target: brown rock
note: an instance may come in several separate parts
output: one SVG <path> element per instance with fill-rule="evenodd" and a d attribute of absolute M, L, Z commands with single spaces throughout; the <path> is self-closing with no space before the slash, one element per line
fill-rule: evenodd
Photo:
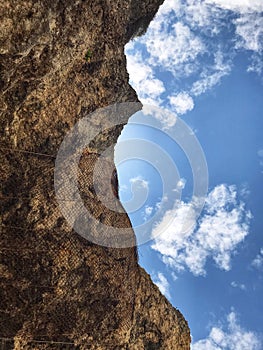
<path fill-rule="evenodd" d="M 63 139 L 72 126 L 81 118 L 98 109 L 118 102 L 137 101 L 136 92 L 129 86 L 123 45 L 137 32 L 142 32 L 153 17 L 163 0 L 67 0 L 7 0 L 0 3 L 0 82 L 1 138 L 0 161 L 1 191 L 0 282 L 0 339 L 3 349 L 135 349 L 190 349 L 190 334 L 187 324 L 180 312 L 172 307 L 151 281 L 149 276 L 138 265 L 137 252 L 135 247 L 119 249 L 97 245 L 75 233 L 62 215 L 56 199 L 53 180 L 56 154 Z M 79 188 L 86 207 L 102 222 L 110 226 L 130 228 L 129 240 L 135 244 L 135 239 L 127 214 L 104 209 L 93 190 L 91 178 L 94 165 L 105 147 L 116 142 L 121 130 L 121 126 L 101 135 L 83 152 L 79 166 Z M 88 234 L 97 235 L 96 228 L 87 226 Z M 97 119 L 97 123 L 107 124 L 107 120 Z M 132 112 L 123 118 L 124 125 Z M 92 53 L 91 57 L 86 57 L 88 49 Z"/>

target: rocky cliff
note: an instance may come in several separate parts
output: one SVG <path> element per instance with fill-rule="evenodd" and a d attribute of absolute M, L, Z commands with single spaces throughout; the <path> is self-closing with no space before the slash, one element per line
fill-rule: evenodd
<path fill-rule="evenodd" d="M 162 296 L 145 271 L 138 266 L 136 247 L 112 248 L 95 244 L 77 234 L 64 218 L 59 208 L 54 189 L 54 170 L 56 155 L 63 139 L 72 126 L 81 118 L 98 109 L 118 102 L 137 101 L 136 93 L 128 84 L 124 46 L 132 36 L 143 31 L 155 14 L 162 0 L 26 0 L 7 0 L 0 3 L 0 86 L 1 132 L 0 165 L 1 186 L 0 191 L 1 210 L 0 215 L 1 234 L 0 239 L 0 339 L 3 349 L 135 349 L 190 349 L 190 335 L 188 326 L 182 315 Z M 86 205 L 97 218 L 108 225 L 132 228 L 126 213 L 117 213 L 103 208 L 92 187 L 92 171 L 104 146 L 116 143 L 122 127 L 115 127 L 99 137 L 83 152 L 79 164 L 79 188 Z M 123 117 L 122 124 L 126 123 L 133 110 Z M 130 241 L 135 243 L 134 233 L 130 230 Z M 107 123 L 106 119 L 98 119 L 97 123 Z M 138 102 L 135 109 L 141 108 Z"/>

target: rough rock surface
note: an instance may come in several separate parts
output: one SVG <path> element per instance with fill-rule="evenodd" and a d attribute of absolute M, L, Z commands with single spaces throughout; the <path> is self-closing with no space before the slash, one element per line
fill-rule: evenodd
<path fill-rule="evenodd" d="M 0 122 L 1 146 L 0 150 L 1 202 L 0 223 L 1 227 L 0 244 L 0 339 L 3 349 L 139 349 L 190 349 L 190 334 L 188 326 L 180 312 L 171 306 L 138 263 L 136 248 L 117 249 L 95 245 L 74 232 L 60 212 L 54 191 L 53 176 L 56 153 L 65 135 L 80 118 L 99 108 L 119 102 L 137 101 L 136 92 L 129 86 L 124 51 L 124 44 L 152 20 L 162 0 L 26 0 L 8 0 L 0 2 L 0 85 L 1 91 L 0 102 L 1 118 Z M 101 207 L 89 183 L 94 165 L 104 145 L 115 143 L 122 129 L 116 127 L 94 142 L 91 148 L 83 152 L 79 166 L 79 186 L 88 208 L 96 213 L 100 220 L 121 227 L 131 227 L 127 214 L 116 214 Z M 89 63 L 85 57 L 88 50 L 93 52 Z M 107 121 L 98 119 L 98 123 L 107 123 Z M 133 232 L 129 238 L 135 242 Z M 129 116 L 123 118 L 124 125 Z"/>

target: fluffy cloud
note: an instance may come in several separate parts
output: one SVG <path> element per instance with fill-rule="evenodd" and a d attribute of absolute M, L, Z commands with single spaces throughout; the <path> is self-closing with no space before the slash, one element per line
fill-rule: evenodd
<path fill-rule="evenodd" d="M 257 52 L 261 52 L 263 49 L 263 44 L 262 40 L 263 36 L 263 17 L 260 15 L 251 14 L 247 14 L 236 19 L 234 22 L 236 26 L 236 32 L 239 36 L 241 40 L 237 41 L 236 47 Z"/>
<path fill-rule="evenodd" d="M 207 197 L 203 216 L 196 222 L 195 206 L 193 202 L 189 203 L 180 202 L 171 210 L 166 211 L 161 221 L 153 228 L 152 235 L 154 242 L 151 247 L 161 254 L 162 261 L 176 271 L 181 271 L 187 268 L 195 275 L 206 275 L 205 267 L 207 260 L 212 258 L 217 266 L 221 269 L 226 270 L 230 270 L 231 266 L 231 258 L 239 243 L 242 242 L 249 232 L 249 224 L 251 217 L 251 213 L 245 209 L 245 204 L 237 199 L 237 191 L 235 186 L 229 186 L 222 184 L 214 188 Z"/>
<path fill-rule="evenodd" d="M 166 109 L 164 110 L 156 109 L 156 107 L 149 104 L 145 105 L 143 105 L 143 113 L 145 116 L 149 115 L 160 121 L 163 126 L 163 130 L 169 129 L 175 125 L 177 121 L 177 115 Z"/>
<path fill-rule="evenodd" d="M 126 46 L 127 64 L 131 83 L 137 92 L 142 102 L 159 106 L 170 107 L 179 114 L 183 114 L 194 107 L 193 98 L 208 91 L 221 82 L 223 78 L 231 72 L 235 55 L 241 50 L 246 50 L 250 52 L 250 63 L 247 69 L 250 72 L 254 72 L 260 75 L 263 70 L 263 20 L 262 16 L 263 2 L 258 0 L 166 0 L 159 10 L 155 18 L 151 23 L 145 36 L 137 38 Z M 163 76 L 163 71 L 168 79 Z"/>
<path fill-rule="evenodd" d="M 207 338 L 194 342 L 191 346 L 191 350 L 260 350 L 262 345 L 262 344 L 257 334 L 251 331 L 249 331 L 241 327 L 238 323 L 236 314 L 233 310 L 227 317 L 227 321 L 226 325 L 222 326 L 213 326 Z"/>
<path fill-rule="evenodd" d="M 149 187 L 149 182 L 147 180 L 143 179 L 143 177 L 139 175 L 139 176 L 134 177 L 129 179 L 129 181 L 130 183 L 139 187 L 144 187 L 142 188 L 148 189 Z"/>
<path fill-rule="evenodd" d="M 145 63 L 142 57 L 138 52 L 134 55 L 133 53 L 133 45 L 132 43 L 127 46 L 126 45 L 127 65 L 127 69 L 129 73 L 130 77 L 130 82 L 138 94 L 141 101 L 146 104 L 159 105 L 161 101 L 160 95 L 166 90 L 162 81 L 156 78 L 153 69 L 149 64 Z"/>
<path fill-rule="evenodd" d="M 181 20 L 185 20 L 188 25 L 192 28 L 201 30 L 210 35 L 215 36 L 220 33 L 221 28 L 223 20 L 222 11 L 216 7 L 208 1 L 198 0 L 177 0 L 177 10 L 176 12 Z"/>
<path fill-rule="evenodd" d="M 170 96 L 169 98 L 170 104 L 177 114 L 184 114 L 188 111 L 191 111 L 194 107 L 194 103 L 192 98 L 189 94 L 185 92 L 182 92 L 174 96 Z"/>
<path fill-rule="evenodd" d="M 168 299 L 170 298 L 169 285 L 168 281 L 167 280 L 163 274 L 159 272 L 156 277 L 153 278 L 154 283 L 157 285 L 161 293 L 167 297 Z"/>
<path fill-rule="evenodd" d="M 165 25 L 159 26 L 157 18 L 157 25 L 154 24 L 149 27 L 149 32 L 146 34 L 144 42 L 150 57 L 149 61 L 152 66 L 160 66 L 170 72 L 175 76 L 188 75 L 195 71 L 196 65 L 196 60 L 198 56 L 205 51 L 205 47 L 201 39 L 192 32 L 189 27 L 181 22 L 174 22 L 171 26 Z"/>

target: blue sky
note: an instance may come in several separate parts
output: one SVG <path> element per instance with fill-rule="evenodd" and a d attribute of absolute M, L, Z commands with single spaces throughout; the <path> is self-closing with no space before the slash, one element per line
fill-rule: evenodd
<path fill-rule="evenodd" d="M 262 193 L 263 165 L 263 119 L 263 0 L 166 0 L 144 36 L 133 40 L 126 46 L 127 64 L 131 83 L 143 103 L 171 113 L 167 116 L 148 107 L 132 118 L 122 133 L 116 152 L 125 147 L 125 140 L 141 142 L 140 147 L 129 147 L 130 159 L 117 164 L 120 184 L 120 197 L 130 216 L 140 243 L 139 250 L 140 262 L 172 304 L 180 309 L 188 321 L 193 339 L 192 350 L 213 350 L 217 349 L 252 350 L 263 349 L 263 323 L 263 242 Z M 179 131 L 191 129 L 185 136 L 189 143 L 198 141 L 205 155 L 208 174 L 208 184 L 206 198 L 203 193 L 205 187 L 200 178 L 205 182 L 205 166 L 199 174 L 196 163 L 202 162 L 200 150 L 194 142 L 193 158 L 189 157 L 189 147 L 176 144 L 179 134 L 174 138 L 169 136 L 179 124 Z M 159 122 L 157 129 L 143 124 L 149 117 Z M 148 230 L 146 238 L 140 240 L 144 227 Z M 196 170 L 200 179 L 193 179 Z M 196 183 L 201 192 L 194 192 Z M 201 200 L 202 212 L 196 203 Z M 144 151 L 152 144 L 152 151 Z M 167 166 L 163 165 L 164 160 L 168 161 Z"/>

